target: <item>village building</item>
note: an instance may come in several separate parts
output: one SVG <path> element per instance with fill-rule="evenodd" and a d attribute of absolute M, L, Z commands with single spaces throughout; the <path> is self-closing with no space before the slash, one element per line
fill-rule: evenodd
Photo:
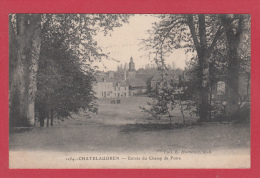
<path fill-rule="evenodd" d="M 157 90 L 161 84 L 161 83 L 163 79 L 162 73 L 161 72 L 157 72 L 159 73 L 155 74 L 151 80 L 151 89 L 153 90 Z M 178 80 L 176 79 L 174 74 L 172 73 L 168 73 L 168 74 L 164 76 L 164 78 L 170 86 L 171 83 L 172 86 L 176 86 L 178 84 Z"/>
<path fill-rule="evenodd" d="M 95 83 L 93 85 L 93 90 L 95 91 L 97 99 L 98 98 L 108 98 L 113 97 L 114 90 L 113 87 L 113 80 L 108 78 L 103 78 L 103 77 L 101 78 L 97 78 Z"/>
<path fill-rule="evenodd" d="M 94 95 L 98 98 L 127 98 L 129 95 L 129 88 L 125 81 L 116 81 L 115 79 L 107 77 L 103 77 L 101 78 L 97 78 L 95 83 L 93 85 L 93 90 L 94 90 L 96 94 Z"/>
<path fill-rule="evenodd" d="M 131 78 L 127 80 L 127 84 L 129 85 L 129 96 L 140 95 L 147 93 L 147 87 L 148 87 L 147 83 L 144 83 L 146 82 L 140 79 L 133 79 Z"/>
<path fill-rule="evenodd" d="M 129 96 L 129 87 L 126 83 L 126 82 L 122 80 L 120 81 L 115 81 L 114 84 L 114 98 L 128 98 Z"/>
<path fill-rule="evenodd" d="M 117 72 L 111 71 L 105 73 L 101 73 L 96 79 L 96 81 L 93 86 L 93 88 L 96 93 L 96 98 L 126 98 L 130 96 L 143 95 L 148 93 L 153 90 L 157 90 L 158 93 L 160 89 L 160 84 L 162 79 L 162 75 L 158 70 L 153 67 L 149 73 L 145 73 L 144 71 L 140 70 L 136 71 L 134 61 L 132 56 L 130 59 L 128 70 L 126 63 L 124 68 L 124 70 L 122 66 L 118 68 Z M 177 83 L 179 82 L 174 79 L 174 74 L 171 73 L 165 77 L 168 83 L 172 82 Z"/>

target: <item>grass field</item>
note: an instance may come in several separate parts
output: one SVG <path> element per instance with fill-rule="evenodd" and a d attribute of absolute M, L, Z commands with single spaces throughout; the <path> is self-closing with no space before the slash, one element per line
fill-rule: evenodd
<path fill-rule="evenodd" d="M 250 149 L 250 125 L 246 124 L 224 123 L 190 124 L 183 126 L 181 125 L 182 121 L 181 114 L 176 108 L 173 124 L 169 124 L 168 117 L 159 121 L 152 119 L 140 110 L 138 106 L 145 106 L 149 98 L 143 97 L 134 97 L 121 100 L 121 104 L 111 104 L 109 99 L 98 100 L 100 106 L 98 114 L 91 114 L 91 118 L 86 118 L 83 113 L 79 115 L 74 115 L 73 119 L 69 119 L 61 123 L 49 128 L 34 128 L 27 131 L 17 133 L 10 133 L 9 142 L 9 146 L 10 150 L 39 150 L 52 151 L 50 150 L 70 152 L 71 151 L 101 151 L 103 152 L 118 151 L 122 152 L 127 151 L 160 151 L 164 149 L 186 148 L 189 149 L 230 149 L 243 148 Z M 191 118 L 186 112 L 188 121 L 195 122 L 197 118 Z"/>
<path fill-rule="evenodd" d="M 120 100 L 122 102 L 119 104 L 111 104 L 111 99 L 104 99 L 98 100 L 98 104 L 100 105 L 98 115 L 92 114 L 91 116 L 93 120 L 98 121 L 99 121 L 104 124 L 109 125 L 135 124 L 141 124 L 139 123 L 148 124 L 155 123 L 166 124 L 170 123 L 169 117 L 165 114 L 160 120 L 152 118 L 151 116 L 141 110 L 140 107 L 150 108 L 149 107 L 146 102 L 152 102 L 152 99 L 147 97 L 130 97 L 128 98 L 124 98 Z M 177 123 L 181 124 L 183 121 L 182 116 L 180 110 L 180 106 L 176 105 L 175 109 L 172 112 L 173 117 L 172 119 L 172 123 Z M 196 122 L 198 117 L 194 116 L 191 117 L 191 116 L 188 111 L 184 111 L 185 117 L 185 121 L 189 123 Z"/>

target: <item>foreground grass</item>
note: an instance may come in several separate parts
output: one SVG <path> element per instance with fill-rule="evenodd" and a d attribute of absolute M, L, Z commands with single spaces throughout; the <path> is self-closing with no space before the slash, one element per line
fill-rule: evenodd
<path fill-rule="evenodd" d="M 16 132 L 10 133 L 9 142 L 9 148 L 14 151 L 19 150 L 31 150 L 35 151 L 40 150 L 48 151 L 82 152 L 86 151 L 95 152 L 105 152 L 154 151 L 162 151 L 168 149 L 210 149 L 219 150 L 243 148 L 250 149 L 250 125 L 243 123 L 231 123 L 227 122 L 217 123 L 195 124 L 197 118 L 187 117 L 188 124 L 182 125 L 182 119 L 180 113 L 176 110 L 176 116 L 173 120 L 173 124 L 169 124 L 169 120 L 165 118 L 161 120 L 153 120 L 139 109 L 139 106 L 144 106 L 149 99 L 144 97 L 124 99 L 120 104 L 110 104 L 110 100 L 99 100 L 100 109 L 98 114 L 92 114 L 92 119 L 86 119 L 83 114 L 74 116 L 74 119 L 70 119 L 60 124 L 56 124 L 53 128 L 41 128 L 23 129 L 22 132 Z"/>

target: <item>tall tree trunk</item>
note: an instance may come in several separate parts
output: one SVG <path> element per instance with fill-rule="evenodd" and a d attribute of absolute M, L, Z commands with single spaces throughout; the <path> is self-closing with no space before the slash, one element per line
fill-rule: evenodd
<path fill-rule="evenodd" d="M 238 110 L 238 105 L 239 95 L 238 91 L 239 85 L 239 62 L 237 58 L 238 57 L 236 52 L 235 51 L 234 47 L 232 50 L 231 48 L 228 67 L 227 74 L 227 115 L 230 116 L 234 115 Z"/>
<path fill-rule="evenodd" d="M 12 69 L 10 72 L 9 105 L 10 107 L 10 126 L 31 126 L 34 122 L 34 107 L 30 106 L 31 101 L 34 101 L 34 97 L 30 96 L 35 96 L 35 92 L 31 92 L 35 89 L 31 89 L 32 83 L 30 82 L 31 68 L 32 61 L 38 60 L 37 56 L 37 52 L 33 51 L 32 53 L 32 49 L 35 49 L 39 51 L 40 45 L 35 45 L 40 43 L 39 37 L 40 33 L 38 33 L 40 30 L 40 15 L 16 14 L 16 28 L 17 33 L 15 36 L 14 29 L 11 22 L 9 27 L 10 33 L 10 40 L 12 44 L 10 48 L 10 61 Z M 13 50 L 14 46 L 15 46 L 16 51 Z M 17 45 L 13 45 L 14 42 Z M 32 67 L 33 69 L 36 67 Z"/>
<path fill-rule="evenodd" d="M 183 124 L 185 124 L 185 120 L 184 111 L 182 103 L 182 97 L 181 99 L 180 97 L 179 102 L 181 109 L 182 118 L 183 120 Z"/>
<path fill-rule="evenodd" d="M 18 97 L 17 93 L 16 92 L 16 77 L 15 72 L 17 64 L 17 40 L 16 35 L 12 22 L 12 15 L 9 15 L 9 126 L 11 126 L 11 127 L 16 125 L 16 121 L 15 117 L 17 116 L 18 112 L 18 108 L 17 103 L 14 99 Z"/>
<path fill-rule="evenodd" d="M 26 107 L 28 104 L 28 90 L 29 70 L 28 53 L 28 49 L 31 45 L 27 42 L 29 41 L 26 35 L 26 30 L 27 22 L 26 24 L 27 19 L 25 15 L 19 14 L 16 19 L 17 25 L 16 23 L 17 30 L 16 41 L 16 52 L 10 50 L 12 58 L 10 58 L 12 65 L 13 69 L 9 72 L 13 72 L 9 75 L 11 76 L 10 97 L 10 126 L 28 126 L 29 124 L 27 121 L 27 112 Z"/>
<path fill-rule="evenodd" d="M 226 112 L 228 116 L 233 116 L 238 111 L 239 89 L 239 73 L 240 61 L 238 53 L 238 49 L 240 41 L 240 36 L 242 33 L 242 26 L 243 16 L 239 14 L 239 21 L 236 30 L 232 23 L 233 23 L 234 20 L 230 18 L 226 15 L 222 15 L 221 17 L 221 21 L 223 25 L 224 26 L 228 44 L 228 58 L 227 79 L 226 85 L 227 89 L 226 88 L 227 95 L 227 112 Z"/>
<path fill-rule="evenodd" d="M 199 76 L 200 82 L 199 101 L 199 121 L 207 121 L 209 113 L 208 112 L 208 100 L 209 86 L 208 88 L 209 80 L 209 76 L 208 57 L 208 53 L 206 36 L 206 32 L 205 15 L 200 13 L 199 18 L 199 36 L 200 40 L 198 42 L 198 40 L 195 29 L 195 25 L 193 21 L 193 15 L 188 15 L 188 23 L 195 47 L 197 52 L 199 65 Z"/>
<path fill-rule="evenodd" d="M 35 111 L 35 100 L 37 88 L 36 80 L 38 68 L 38 63 L 40 54 L 41 38 L 41 29 L 39 25 L 37 27 L 36 25 L 36 30 L 34 30 L 34 33 L 32 39 L 31 59 L 31 62 L 29 74 L 29 92 L 28 90 L 29 95 L 28 112 L 28 118 L 30 125 L 34 125 Z"/>
<path fill-rule="evenodd" d="M 51 126 L 53 126 L 53 118 L 54 120 L 53 115 L 53 110 L 51 110 L 50 116 L 51 122 Z"/>
<path fill-rule="evenodd" d="M 200 44 L 201 50 L 199 58 L 199 63 L 201 76 L 201 81 L 200 100 L 200 120 L 203 121 L 208 121 L 209 111 L 208 105 L 209 105 L 208 101 L 209 95 L 209 72 L 208 53 L 207 44 L 206 33 L 205 14 L 200 14 L 199 17 L 199 28 Z"/>
<path fill-rule="evenodd" d="M 40 127 L 44 127 L 44 118 L 45 120 L 44 114 L 40 114 L 40 111 L 39 114 Z"/>
<path fill-rule="evenodd" d="M 47 119 L 47 123 L 46 124 L 48 128 L 49 126 L 49 121 L 50 119 L 48 115 Z"/>
<path fill-rule="evenodd" d="M 44 104 L 38 106 L 39 119 L 40 123 L 40 127 L 44 127 L 44 121 L 46 117 L 46 105 Z"/>

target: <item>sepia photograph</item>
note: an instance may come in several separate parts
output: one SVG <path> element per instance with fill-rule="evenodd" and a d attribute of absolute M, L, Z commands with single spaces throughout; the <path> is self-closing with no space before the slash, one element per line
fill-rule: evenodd
<path fill-rule="evenodd" d="M 31 169 L 35 168 L 64 169 L 74 168 L 79 169 L 142 169 L 146 168 L 161 169 L 196 168 L 206 169 L 223 168 L 251 168 L 251 14 L 245 14 L 80 14 L 30 14 L 15 13 L 9 15 L 9 169 Z"/>

